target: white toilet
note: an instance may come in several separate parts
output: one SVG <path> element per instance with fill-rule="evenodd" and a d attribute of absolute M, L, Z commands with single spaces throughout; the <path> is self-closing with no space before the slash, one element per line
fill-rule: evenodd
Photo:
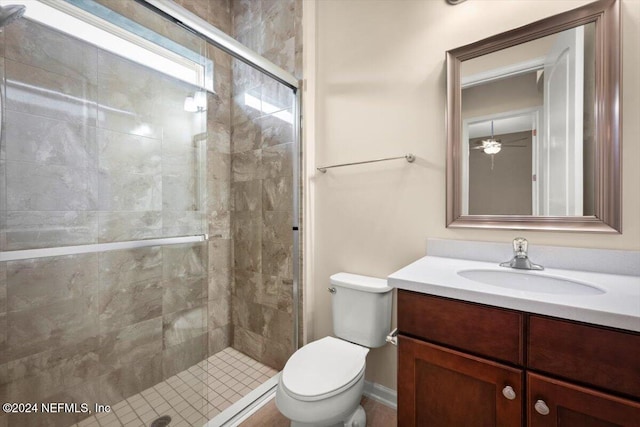
<path fill-rule="evenodd" d="M 281 413 L 291 420 L 291 426 L 335 426 L 366 427 L 366 418 L 363 408 L 359 405 L 364 385 L 365 359 L 369 349 L 383 346 L 390 327 L 392 307 L 392 288 L 388 286 L 386 280 L 346 273 L 338 273 L 330 277 L 334 332 L 338 338 L 326 337 L 308 344 L 296 351 L 287 362 L 281 374 L 276 393 L 276 404 Z"/>

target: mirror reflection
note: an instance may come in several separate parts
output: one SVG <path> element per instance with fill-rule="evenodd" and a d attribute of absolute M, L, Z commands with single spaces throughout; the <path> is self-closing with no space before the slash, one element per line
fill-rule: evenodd
<path fill-rule="evenodd" d="M 595 175 L 595 23 L 584 25 L 462 62 L 461 66 L 462 112 L 462 215 L 472 215 L 594 216 Z"/>

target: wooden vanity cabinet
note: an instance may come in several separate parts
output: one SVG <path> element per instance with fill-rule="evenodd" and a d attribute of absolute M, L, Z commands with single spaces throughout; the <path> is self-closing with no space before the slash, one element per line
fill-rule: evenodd
<path fill-rule="evenodd" d="M 524 316 L 519 312 L 431 296 L 423 294 L 399 290 L 398 295 L 398 325 L 400 333 L 416 337 L 420 339 L 478 355 L 485 356 L 515 365 L 523 365 L 524 361 L 523 320 Z"/>
<path fill-rule="evenodd" d="M 585 384 L 589 384 L 615 393 L 619 393 L 640 400 L 640 334 L 631 333 L 558 319 L 529 314 L 527 340 L 528 357 L 527 366 L 531 369 Z"/>
<path fill-rule="evenodd" d="M 520 426 L 522 417 L 523 371 L 518 369 L 425 342 L 399 335 L 398 422 L 398 426 L 420 426 L 441 427 L 464 426 L 482 427 L 505 426 Z M 509 395 L 513 399 L 508 399 L 503 396 L 503 391 Z"/>
<path fill-rule="evenodd" d="M 532 427 L 597 427 L 640 426 L 640 405 L 615 396 L 577 385 L 528 372 L 527 377 L 527 426 Z"/>
<path fill-rule="evenodd" d="M 399 361 L 398 382 L 398 425 L 428 427 L 486 426 L 515 427 L 640 427 L 640 334 L 605 328 L 456 300 L 400 290 L 398 294 Z"/>

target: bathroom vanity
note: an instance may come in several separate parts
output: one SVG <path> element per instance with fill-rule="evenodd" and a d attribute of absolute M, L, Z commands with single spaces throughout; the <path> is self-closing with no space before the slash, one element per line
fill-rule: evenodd
<path fill-rule="evenodd" d="M 520 272 L 499 267 L 493 263 L 427 256 L 391 275 L 388 282 L 398 289 L 398 426 L 557 426 L 580 427 L 640 426 L 640 277 L 551 269 L 540 272 Z M 540 288 L 540 292 L 526 288 L 530 277 L 543 281 L 549 279 L 574 283 L 577 287 Z M 511 288 L 504 284 L 490 285 L 492 274 L 499 278 L 502 273 L 521 275 Z M 462 274 L 469 271 L 493 272 L 484 283 L 472 280 Z M 581 293 L 580 285 L 592 287 L 600 292 Z"/>
<path fill-rule="evenodd" d="M 501 248 L 485 242 L 428 242 L 429 255 L 388 276 L 390 285 L 398 288 L 398 426 L 469 426 L 640 427 L 640 252 L 548 247 L 532 257 L 545 271 L 530 271 L 538 266 L 527 261 L 526 248 L 509 263 Z M 598 0 L 575 9 L 447 51 L 447 228 L 463 228 L 622 233 L 620 153 L 620 0 Z M 530 102 L 518 94 L 528 86 L 537 99 Z M 488 98 L 492 93 L 507 93 L 508 100 Z M 499 161 L 508 166 L 500 175 Z M 517 156 L 515 148 L 532 157 Z M 531 80 L 521 85 L 512 78 Z M 522 117 L 523 126 L 511 126 Z M 522 181 L 516 179 L 515 172 L 522 172 Z"/>

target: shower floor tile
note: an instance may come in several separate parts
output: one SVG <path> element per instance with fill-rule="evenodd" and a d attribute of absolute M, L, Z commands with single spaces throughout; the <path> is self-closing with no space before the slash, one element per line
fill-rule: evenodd
<path fill-rule="evenodd" d="M 168 415 L 172 419 L 169 427 L 184 427 L 201 426 L 277 373 L 277 371 L 256 361 L 233 348 L 229 347 L 152 387 L 113 405 L 110 413 L 96 414 L 70 427 L 147 427 L 160 416 Z"/>

